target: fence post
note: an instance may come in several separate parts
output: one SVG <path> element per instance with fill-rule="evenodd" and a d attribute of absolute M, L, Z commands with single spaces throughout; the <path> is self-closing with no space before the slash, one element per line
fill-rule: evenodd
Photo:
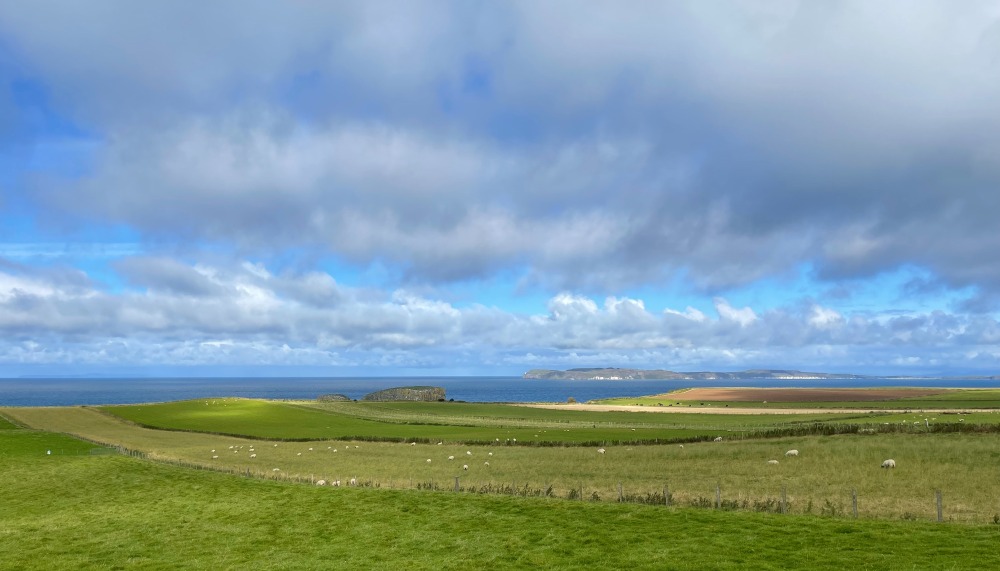
<path fill-rule="evenodd" d="M 935 491 L 936 493 L 937 522 L 943 522 L 942 497 L 942 493 L 940 489 L 939 489 Z"/>
<path fill-rule="evenodd" d="M 457 492 L 459 491 L 459 477 L 456 476 L 454 479 L 455 481 L 454 487 L 454 491 Z"/>
<path fill-rule="evenodd" d="M 618 482 L 618 501 L 619 503 L 623 501 L 623 491 L 622 482 Z"/>
<path fill-rule="evenodd" d="M 716 492 L 716 509 L 720 509 L 721 507 L 721 484 L 717 483 Z"/>
<path fill-rule="evenodd" d="M 669 506 L 670 504 L 670 499 L 669 490 L 668 486 L 664 486 L 663 491 L 665 506 Z"/>
<path fill-rule="evenodd" d="M 858 518 L 857 495 L 857 490 L 852 488 L 851 492 L 852 498 L 852 502 L 853 516 L 856 520 Z"/>
<path fill-rule="evenodd" d="M 787 514 L 787 486 L 783 484 L 781 492 L 781 499 L 780 510 L 782 514 Z"/>

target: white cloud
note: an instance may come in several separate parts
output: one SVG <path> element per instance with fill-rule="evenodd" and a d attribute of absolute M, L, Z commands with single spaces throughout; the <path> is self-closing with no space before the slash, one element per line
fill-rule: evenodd
<path fill-rule="evenodd" d="M 843 318 L 837 311 L 817 305 L 814 305 L 811 310 L 811 314 L 808 319 L 809 324 L 820 329 L 832 327 L 842 323 Z"/>
<path fill-rule="evenodd" d="M 740 309 L 734 308 L 723 298 L 715 298 L 713 302 L 719 315 L 722 320 L 738 323 L 741 327 L 746 327 L 753 323 L 757 320 L 757 314 L 749 307 L 745 307 Z"/>

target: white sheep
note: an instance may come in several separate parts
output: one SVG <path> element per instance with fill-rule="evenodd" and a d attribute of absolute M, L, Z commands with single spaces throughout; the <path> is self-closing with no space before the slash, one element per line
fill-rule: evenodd
<path fill-rule="evenodd" d="M 296 454 L 298 455 L 296 456 L 300 456 L 303 454 L 300 452 Z"/>
<path fill-rule="evenodd" d="M 352 477 L 349 482 L 350 485 L 352 486 L 356 486 L 357 484 L 357 479 L 353 477 Z"/>
<path fill-rule="evenodd" d="M 772 465 L 777 465 L 779 462 L 776 460 L 772 459 L 767 461 L 767 464 Z"/>
<path fill-rule="evenodd" d="M 448 458 L 448 460 L 454 460 L 455 457 L 453 455 L 449 455 Z"/>
<path fill-rule="evenodd" d="M 714 442 L 719 442 L 723 441 L 723 437 L 719 436 L 714 439 Z"/>
<path fill-rule="evenodd" d="M 416 442 L 413 442 L 409 445 L 414 446 L 416 445 Z"/>
<path fill-rule="evenodd" d="M 322 479 L 316 482 L 316 485 L 321 486 L 322 486 L 326 485 L 326 481 Z"/>
<path fill-rule="evenodd" d="M 467 454 L 469 456 L 473 455 L 472 454 L 472 452 L 471 451 L 467 451 L 466 455 Z"/>
<path fill-rule="evenodd" d="M 487 460 L 486 462 L 485 460 L 484 465 L 488 467 L 489 465 L 490 467 L 490 463 Z"/>
<path fill-rule="evenodd" d="M 881 467 L 884 468 L 895 468 L 896 466 L 894 459 L 887 459 L 882 462 Z"/>
<path fill-rule="evenodd" d="M 272 472 L 276 472 L 280 471 L 280 468 L 273 468 Z"/>
<path fill-rule="evenodd" d="M 683 449 L 685 447 L 683 446 L 685 445 L 681 444 L 680 443 L 679 448 Z"/>
<path fill-rule="evenodd" d="M 314 448 L 310 447 L 309 446 L 308 451 L 313 451 L 313 449 Z"/>
<path fill-rule="evenodd" d="M 255 453 L 254 454 L 250 454 L 249 458 L 255 458 L 258 456 Z"/>
<path fill-rule="evenodd" d="M 219 457 L 218 455 L 214 455 L 213 454 L 212 459 L 218 459 Z"/>
<path fill-rule="evenodd" d="M 427 459 L 426 460 L 427 463 L 431 463 L 433 461 L 429 458 Z"/>
<path fill-rule="evenodd" d="M 334 481 L 331 484 L 331 486 L 338 487 L 342 486 L 341 485 L 341 481 L 339 479 Z"/>
<path fill-rule="evenodd" d="M 786 457 L 797 456 L 799 455 L 799 451 L 796 449 L 793 449 L 786 451 L 785 455 Z"/>
<path fill-rule="evenodd" d="M 467 466 L 469 465 L 465 464 L 462 467 L 462 469 L 465 471 L 467 471 L 469 467 Z"/>
<path fill-rule="evenodd" d="M 217 450 L 213 449 L 212 448 L 211 453 L 215 453 L 216 451 Z"/>
<path fill-rule="evenodd" d="M 603 448 L 600 448 L 597 450 L 599 454 L 605 454 L 606 452 L 607 451 Z"/>
<path fill-rule="evenodd" d="M 489 456 L 493 456 L 493 452 L 489 452 L 488 454 Z"/>

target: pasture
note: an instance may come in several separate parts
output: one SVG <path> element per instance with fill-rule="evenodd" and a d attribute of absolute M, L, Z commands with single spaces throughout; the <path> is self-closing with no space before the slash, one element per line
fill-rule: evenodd
<path fill-rule="evenodd" d="M 730 407 L 772 409 L 856 409 L 860 411 L 895 410 L 931 410 L 1000 409 L 1000 389 L 912 389 L 902 388 L 880 389 L 770 389 L 748 388 L 714 388 L 710 389 L 684 389 L 659 395 L 636 397 L 625 397 L 596 400 L 594 404 L 618 405 L 636 405 L 655 407 L 699 408 L 703 407 L 722 408 Z"/>
<path fill-rule="evenodd" d="M 4 549 L 0 549 L 0 568 L 24 570 L 75 569 L 288 569 L 371 568 L 400 569 L 536 568 L 547 569 L 615 568 L 646 569 L 808 569 L 989 568 L 1000 564 L 998 526 L 965 526 L 684 509 L 640 505 L 405 490 L 335 488 L 235 476 L 112 455 L 44 455 L 46 447 L 70 447 L 71 437 L 21 429 L 0 430 L 0 449 L 7 453 L 0 465 L 0 485 L 5 491 L 0 520 Z"/>
<path fill-rule="evenodd" d="M 482 491 L 616 502 L 620 492 L 629 500 L 665 502 L 665 490 L 674 506 L 713 506 L 717 487 L 724 507 L 775 512 L 784 489 L 789 513 L 845 517 L 852 512 L 851 493 L 856 490 L 860 518 L 933 520 L 935 490 L 943 491 L 945 520 L 989 524 L 1000 512 L 997 478 L 1000 466 L 1000 433 L 935 432 L 902 420 L 883 433 L 881 420 L 860 432 L 830 436 L 812 435 L 743 439 L 743 429 L 784 423 L 786 416 L 750 415 L 746 420 L 732 415 L 620 413 L 598 423 L 603 414 L 452 403 L 399 403 L 351 408 L 365 419 L 321 406 L 235 399 L 213 405 L 197 401 L 125 407 L 7 409 L 3 412 L 24 425 L 77 435 L 96 442 L 122 446 L 164 462 L 262 478 L 300 481 L 357 479 L 360 485 L 388 489 L 454 489 L 456 476 L 462 491 Z M 706 441 L 651 445 L 617 444 L 581 445 L 582 438 L 604 441 L 621 433 L 634 434 L 644 430 L 663 435 L 677 429 L 709 436 L 723 434 L 723 442 Z M 382 424 L 369 440 L 337 438 L 335 430 Z M 878 468 L 886 457 L 898 461 L 895 471 Z M 800 449 L 799 457 L 784 457 L 787 449 Z M 133 423 L 161 426 L 170 430 L 144 428 Z M 380 414 L 391 415 L 392 422 L 373 419 Z M 843 415 L 829 415 L 832 421 L 843 421 Z M 257 413 L 268 421 L 254 424 Z M 463 440 L 472 434 L 477 445 Z M 433 419 L 442 424 L 417 424 Z M 386 435 L 399 440 L 377 441 Z"/>

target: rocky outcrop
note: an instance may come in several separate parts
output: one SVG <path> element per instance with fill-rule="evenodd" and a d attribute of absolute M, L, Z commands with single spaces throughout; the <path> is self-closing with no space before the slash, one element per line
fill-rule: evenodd
<path fill-rule="evenodd" d="M 445 400 L 445 389 L 440 387 L 426 386 L 411 386 L 407 387 L 400 387 L 387 389 L 370 393 L 361 398 L 365 401 L 422 401 L 429 402 Z"/>
<path fill-rule="evenodd" d="M 334 394 L 327 394 L 321 395 L 316 399 L 321 402 L 338 401 L 349 401 L 353 399 L 345 395 L 336 393 Z"/>

